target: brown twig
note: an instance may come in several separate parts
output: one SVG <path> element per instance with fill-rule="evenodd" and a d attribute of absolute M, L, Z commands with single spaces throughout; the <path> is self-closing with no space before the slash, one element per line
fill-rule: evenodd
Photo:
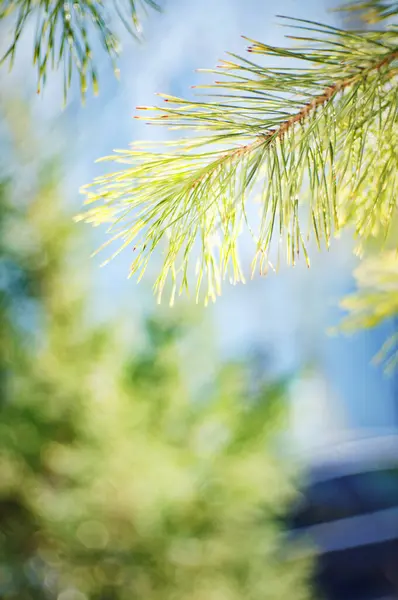
<path fill-rule="evenodd" d="M 291 126 L 297 123 L 301 123 L 310 113 L 330 100 L 339 92 L 345 89 L 366 76 L 371 72 L 380 70 L 384 66 L 388 65 L 394 60 L 398 58 L 398 50 L 395 50 L 376 63 L 345 80 L 339 81 L 325 89 L 323 93 L 313 98 L 310 102 L 305 105 L 295 114 L 290 117 L 285 121 L 276 129 L 271 131 L 266 137 L 270 137 L 275 136 L 283 139 L 284 134 L 289 130 Z"/>

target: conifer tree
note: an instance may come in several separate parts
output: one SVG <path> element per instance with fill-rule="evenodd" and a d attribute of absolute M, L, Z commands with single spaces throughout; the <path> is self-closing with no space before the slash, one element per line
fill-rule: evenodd
<path fill-rule="evenodd" d="M 284 381 L 256 380 L 256 388 L 250 387 L 251 373 L 246 363 L 218 364 L 205 392 L 193 395 L 187 366 L 182 357 L 187 355 L 187 327 L 170 312 L 167 317 L 149 318 L 143 328 L 144 340 L 135 335 L 131 345 L 119 337 L 115 321 L 101 327 L 89 318 L 92 310 L 87 277 L 77 265 L 82 250 L 79 234 L 64 209 L 59 186 L 60 174 L 46 163 L 39 168 L 19 160 L 18 169 L 3 168 L 1 193 L 0 280 L 0 372 L 2 388 L 0 398 L 0 597 L 5 600 L 191 600 L 233 600 L 295 597 L 304 600 L 308 597 L 307 566 L 278 563 L 279 530 L 276 517 L 293 492 L 284 464 L 273 451 L 274 436 L 283 415 Z M 8 148 L 4 156 L 18 155 L 14 148 Z M 24 129 L 30 152 L 35 147 Z"/>

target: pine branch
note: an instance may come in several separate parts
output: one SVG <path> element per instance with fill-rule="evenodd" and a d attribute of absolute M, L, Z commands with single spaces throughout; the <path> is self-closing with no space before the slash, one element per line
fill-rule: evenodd
<path fill-rule="evenodd" d="M 58 69 L 62 64 L 64 71 L 64 94 L 65 102 L 70 86 L 74 70 L 78 74 L 82 99 L 84 100 L 89 84 L 93 87 L 94 94 L 98 94 L 98 77 L 93 52 L 93 34 L 97 35 L 110 58 L 116 75 L 120 43 L 114 27 L 117 20 L 121 21 L 130 34 L 137 39 L 140 35 L 141 27 L 138 14 L 146 5 L 159 10 L 158 4 L 153 0 L 119 0 L 113 3 L 107 3 L 107 8 L 102 0 L 95 2 L 91 0 L 66 1 L 54 0 L 3 0 L 0 9 L 0 22 L 13 23 L 14 28 L 11 43 L 1 59 L 0 64 L 8 60 L 11 68 L 14 62 L 17 48 L 23 33 L 31 22 L 36 22 L 36 28 L 33 57 L 33 63 L 37 68 L 39 94 L 46 82 L 48 71 Z"/>
<path fill-rule="evenodd" d="M 314 237 L 318 245 L 326 243 L 345 225 L 354 226 L 360 243 L 384 230 L 387 238 L 390 222 L 397 209 L 398 117 L 398 32 L 394 30 L 357 33 L 298 19 L 290 22 L 307 36 L 289 36 L 305 46 L 299 49 L 278 48 L 250 40 L 249 53 L 284 60 L 287 66 L 271 68 L 234 54 L 210 73 L 223 73 L 224 78 L 209 87 L 212 93 L 209 100 L 186 100 L 164 95 L 165 107 L 140 107 L 146 111 L 157 111 L 147 121 L 174 129 L 189 129 L 193 135 L 165 143 L 164 151 L 144 150 L 133 144 L 130 151 L 119 151 L 107 160 L 129 164 L 125 170 L 101 177 L 85 189 L 87 203 L 100 203 L 79 217 L 96 225 L 106 221 L 114 235 L 110 240 L 122 240 L 121 249 L 132 244 L 137 254 L 130 271 L 142 276 L 152 254 L 162 241 L 164 264 L 154 287 L 160 296 L 169 275 L 173 284 L 172 295 L 187 288 L 192 259 L 197 258 L 197 294 L 204 275 L 208 279 L 206 301 L 220 293 L 222 281 L 228 274 L 233 282 L 243 280 L 238 251 L 238 238 L 245 225 L 255 242 L 253 273 L 260 260 L 260 272 L 268 268 L 275 237 L 279 240 L 279 252 L 292 264 L 302 252 L 308 264 L 307 240 Z M 261 214 L 252 224 L 248 216 L 248 202 L 257 192 Z"/>
<path fill-rule="evenodd" d="M 337 93 L 353 85 L 357 82 L 361 80 L 373 71 L 379 71 L 382 67 L 387 66 L 392 62 L 398 58 L 398 50 L 389 53 L 383 59 L 376 62 L 372 65 L 355 75 L 344 80 L 339 81 L 325 89 L 322 94 L 316 96 L 309 102 L 302 107 L 299 111 L 288 118 L 276 129 L 270 131 L 262 138 L 266 139 L 276 137 L 282 138 L 288 130 L 296 124 L 301 123 L 309 117 L 311 112 L 321 107 L 329 101 L 332 100 Z M 395 70 L 391 75 L 391 77 L 395 76 Z M 247 149 L 247 146 L 243 148 Z"/>

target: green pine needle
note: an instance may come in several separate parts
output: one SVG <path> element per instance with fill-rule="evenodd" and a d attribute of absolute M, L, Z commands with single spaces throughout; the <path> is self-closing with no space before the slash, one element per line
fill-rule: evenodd
<path fill-rule="evenodd" d="M 141 278 L 154 251 L 162 256 L 162 266 L 154 287 L 160 299 L 168 278 L 172 284 L 172 296 L 187 289 L 196 264 L 197 297 L 204 282 L 206 286 L 206 301 L 216 298 L 226 277 L 235 282 L 243 280 L 238 247 L 239 236 L 245 228 L 254 240 L 253 272 L 266 270 L 270 263 L 270 250 L 278 244 L 278 253 L 293 265 L 301 253 L 309 264 L 307 245 L 310 238 L 328 245 L 332 236 L 346 225 L 354 227 L 360 244 L 383 231 L 387 237 L 391 220 L 397 211 L 398 193 L 397 171 L 398 157 L 398 29 L 356 33 L 313 22 L 296 19 L 290 21 L 296 47 L 281 48 L 250 40 L 250 58 L 231 55 L 213 71 L 219 79 L 207 88 L 207 98 L 191 101 L 164 95 L 164 106 L 143 107 L 145 121 L 189 132 L 188 136 L 164 144 L 163 148 L 133 144 L 130 150 L 121 150 L 106 159 L 126 165 L 122 170 L 100 177 L 82 191 L 87 195 L 86 203 L 95 205 L 77 218 L 94 224 L 109 223 L 110 241 L 120 240 L 122 248 L 132 246 L 136 255 L 130 271 Z M 255 198 L 259 213 L 251 220 L 249 205 Z M 268 64 L 278 58 L 278 67 Z"/>
<path fill-rule="evenodd" d="M 83 101 L 91 84 L 95 96 L 98 92 L 98 77 L 92 48 L 93 34 L 97 35 L 110 58 L 116 74 L 120 43 L 114 27 L 117 20 L 121 20 L 131 35 L 138 38 L 141 30 L 138 12 L 148 6 L 158 10 L 158 4 L 152 0 L 119 0 L 112 2 L 85 0 L 34 0 L 2 0 L 0 8 L 0 20 L 13 25 L 12 42 L 1 59 L 0 63 L 9 60 L 11 69 L 21 36 L 30 23 L 36 23 L 33 56 L 33 64 L 36 65 L 38 77 L 37 92 L 41 92 L 46 82 L 48 71 L 64 67 L 64 94 L 65 102 L 71 83 L 73 73 L 77 71 Z"/>

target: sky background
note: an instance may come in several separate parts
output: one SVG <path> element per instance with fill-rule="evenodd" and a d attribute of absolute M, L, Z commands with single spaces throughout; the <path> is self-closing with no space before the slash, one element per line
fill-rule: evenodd
<path fill-rule="evenodd" d="M 107 165 L 93 163 L 97 158 L 111 153 L 114 148 L 126 148 L 131 140 L 158 139 L 167 135 L 165 129 L 156 130 L 132 118 L 137 105 L 151 105 L 157 102 L 156 91 L 190 97 L 194 92 L 190 86 L 206 81 L 206 75 L 194 72 L 198 68 L 213 68 L 227 50 L 240 54 L 244 53 L 246 45 L 243 35 L 277 45 L 289 43 L 282 39 L 286 32 L 275 17 L 276 13 L 339 25 L 335 15 L 328 12 L 328 3 L 320 0 L 282 0 L 275 2 L 264 0 L 166 0 L 162 14 L 151 12 L 144 24 L 145 42 L 139 46 L 124 34 L 120 82 L 116 81 L 104 54 L 100 52 L 100 94 L 98 98 L 89 98 L 85 109 L 81 105 L 77 90 L 73 92 L 67 108 L 62 112 L 61 79 L 52 75 L 42 99 L 33 94 L 34 72 L 27 71 L 26 64 L 31 64 L 32 42 L 27 35 L 18 55 L 15 72 L 10 75 L 2 68 L 2 81 L 23 85 L 37 121 L 43 131 L 47 127 L 56 143 L 48 151 L 61 150 L 65 158 L 65 184 L 69 192 L 68 201 L 79 210 L 82 198 L 76 191 L 106 169 Z M 385 428 L 394 426 L 394 381 L 369 362 L 391 330 L 389 323 L 375 332 L 362 332 L 350 337 L 330 337 L 326 331 L 342 317 L 337 303 L 344 294 L 353 290 L 352 269 L 356 265 L 349 238 L 334 241 L 330 253 L 312 252 L 312 269 L 301 266 L 233 287 L 226 285 L 222 297 L 209 309 L 215 329 L 215 342 L 221 353 L 229 356 L 256 351 L 267 356 L 267 366 L 277 371 L 290 372 L 312 365 L 318 375 L 301 378 L 292 389 L 294 430 L 300 443 L 308 446 L 323 441 L 327 435 L 345 427 L 364 428 Z M 142 286 L 127 278 L 130 257 L 128 251 L 104 269 L 96 268 L 102 259 L 92 261 L 90 269 L 95 288 L 93 311 L 101 319 L 113 312 L 133 318 L 154 305 L 147 295 L 155 277 L 149 272 Z M 89 239 L 93 250 L 105 239 L 103 231 L 97 231 Z M 249 256 L 244 264 L 248 273 Z"/>

